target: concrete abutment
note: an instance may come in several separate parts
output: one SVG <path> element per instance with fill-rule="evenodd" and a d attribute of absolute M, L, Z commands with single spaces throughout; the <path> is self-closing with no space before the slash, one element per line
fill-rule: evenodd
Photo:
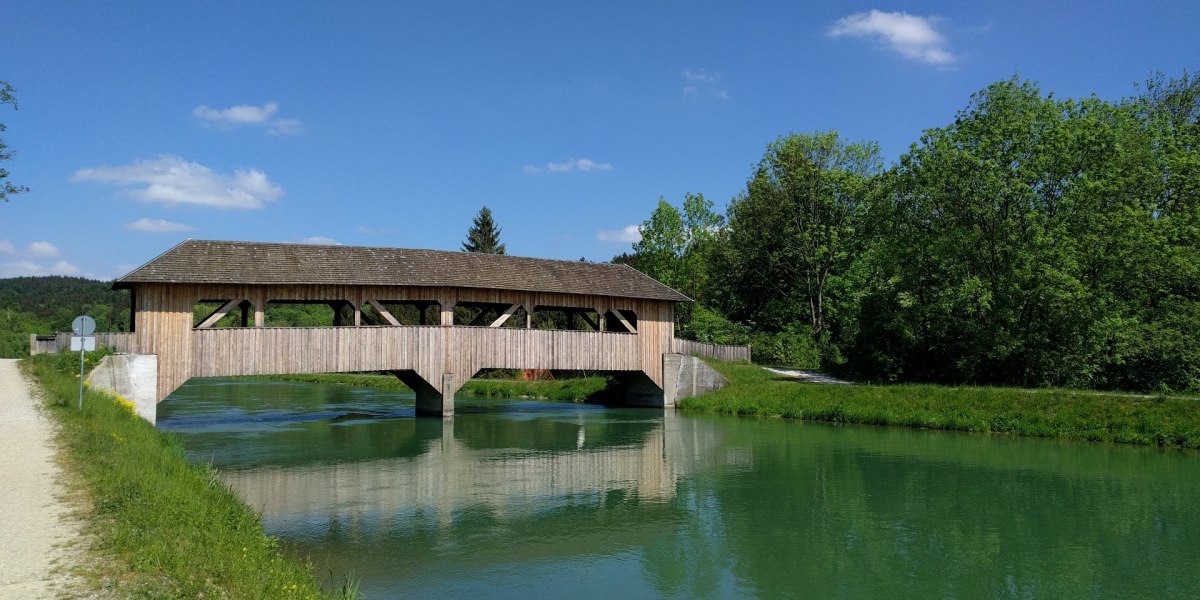
<path fill-rule="evenodd" d="M 152 424 L 156 423 L 156 396 L 158 373 L 158 357 L 154 355 L 124 354 L 113 354 L 104 357 L 100 363 L 87 377 L 88 385 L 133 402 L 135 413 Z"/>

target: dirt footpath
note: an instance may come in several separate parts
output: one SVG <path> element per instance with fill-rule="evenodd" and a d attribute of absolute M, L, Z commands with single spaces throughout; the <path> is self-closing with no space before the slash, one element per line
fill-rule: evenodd
<path fill-rule="evenodd" d="M 70 510 L 61 496 L 67 491 L 61 482 L 62 473 L 55 461 L 52 424 L 38 408 L 40 401 L 33 397 L 28 383 L 20 373 L 15 359 L 0 359 L 0 599 L 54 598 L 71 595 L 66 586 L 72 582 L 65 572 L 72 564 L 66 564 L 79 554 L 69 547 L 79 538 L 79 524 L 68 517 Z"/>

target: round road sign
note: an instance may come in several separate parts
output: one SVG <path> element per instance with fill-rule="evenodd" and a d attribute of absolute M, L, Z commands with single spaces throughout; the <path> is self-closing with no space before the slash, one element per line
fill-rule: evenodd
<path fill-rule="evenodd" d="M 80 316 L 75 318 L 72 324 L 72 330 L 76 335 L 87 336 L 95 332 L 95 321 L 89 316 Z"/>

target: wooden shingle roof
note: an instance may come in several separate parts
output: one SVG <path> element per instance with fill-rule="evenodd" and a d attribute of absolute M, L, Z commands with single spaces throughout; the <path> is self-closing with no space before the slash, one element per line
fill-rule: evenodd
<path fill-rule="evenodd" d="M 274 285 L 298 284 L 341 285 L 437 286 L 580 294 L 670 301 L 691 301 L 687 297 L 627 265 L 556 260 L 476 253 L 396 248 L 186 240 L 116 281 L 114 287 L 123 288 L 142 283 L 196 283 Z"/>

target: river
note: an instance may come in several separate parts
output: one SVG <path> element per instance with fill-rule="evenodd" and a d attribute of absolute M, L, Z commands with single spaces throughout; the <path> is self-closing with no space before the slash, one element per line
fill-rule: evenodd
<path fill-rule="evenodd" d="M 352 571 L 361 578 L 361 598 L 934 598 L 1200 598 L 1200 453 L 1126 446 L 775 420 L 695 416 L 683 413 L 532 401 L 458 398 L 453 419 L 414 419 L 412 395 L 334 385 L 195 378 L 159 405 L 159 428 L 180 434 L 190 460 L 214 464 L 230 487 L 262 514 L 263 526 L 294 554 L 309 557 L 321 576 Z"/>

